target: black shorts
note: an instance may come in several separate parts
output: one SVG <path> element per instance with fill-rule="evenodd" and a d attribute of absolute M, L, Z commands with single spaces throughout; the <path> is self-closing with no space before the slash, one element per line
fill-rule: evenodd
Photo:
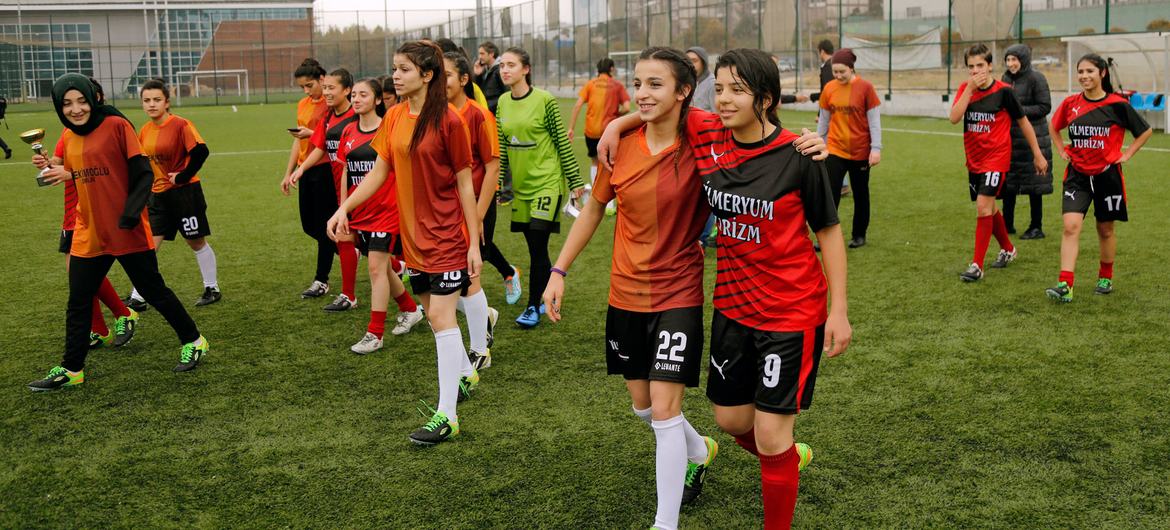
<path fill-rule="evenodd" d="M 373 232 L 358 230 L 356 232 L 356 245 L 363 255 L 368 255 L 370 251 L 389 253 L 393 253 L 397 245 L 399 238 L 398 234 L 390 232 Z"/>
<path fill-rule="evenodd" d="M 65 230 L 63 229 L 60 234 L 58 252 L 65 254 L 70 254 L 73 238 L 73 230 Z"/>
<path fill-rule="evenodd" d="M 161 236 L 168 241 L 174 240 L 178 232 L 186 239 L 196 239 L 212 235 L 206 215 L 206 204 L 200 181 L 183 186 L 175 188 L 159 193 L 152 193 L 148 201 L 148 210 L 151 229 L 155 236 Z"/>
<path fill-rule="evenodd" d="M 407 273 L 413 294 L 419 295 L 429 293 L 441 296 L 459 292 L 461 297 L 466 295 L 471 282 L 466 269 L 440 273 L 428 273 L 407 268 Z"/>
<path fill-rule="evenodd" d="M 606 322 L 606 355 L 607 373 L 611 375 L 621 375 L 627 380 L 645 380 L 681 383 L 694 388 L 699 384 L 703 344 L 702 307 L 679 308 L 656 312 L 633 312 L 609 306 Z"/>
<path fill-rule="evenodd" d="M 1006 178 L 1006 172 L 985 172 L 979 173 L 969 172 L 969 188 L 971 201 L 975 201 L 979 195 L 999 198 Z"/>
<path fill-rule="evenodd" d="M 600 138 L 591 138 L 587 136 L 585 138 L 585 142 L 587 149 L 587 153 L 588 157 L 592 159 L 596 159 L 598 155 L 597 148 Z"/>
<path fill-rule="evenodd" d="M 1063 185 L 1063 194 L 1062 213 L 1079 213 L 1085 216 L 1092 205 L 1097 222 L 1128 221 L 1127 200 L 1123 175 L 1120 167 L 1116 165 L 1109 166 L 1102 173 L 1090 176 L 1079 172 L 1070 165 L 1066 168 L 1066 173 Z"/>
<path fill-rule="evenodd" d="M 824 324 L 804 331 L 792 332 L 775 332 L 752 329 L 728 318 L 716 311 L 713 317 L 707 395 L 712 404 L 723 406 L 740 406 L 754 403 L 758 410 L 779 414 L 795 414 L 811 406 L 817 370 L 824 342 Z"/>

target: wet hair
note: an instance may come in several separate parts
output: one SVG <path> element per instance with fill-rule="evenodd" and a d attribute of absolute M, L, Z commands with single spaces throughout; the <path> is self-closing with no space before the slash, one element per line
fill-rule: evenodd
<path fill-rule="evenodd" d="M 159 90 L 163 92 L 164 100 L 169 102 L 170 98 L 170 93 L 169 89 L 165 83 L 165 81 L 160 78 L 153 78 L 146 81 L 141 88 L 141 92 L 145 92 L 147 90 Z"/>
<path fill-rule="evenodd" d="M 500 53 L 498 46 L 491 41 L 485 41 L 479 45 L 479 48 L 483 48 L 487 53 L 493 57 L 499 57 Z"/>
<path fill-rule="evenodd" d="M 651 47 L 643 50 L 638 58 L 638 62 L 652 60 L 660 61 L 666 63 L 670 69 L 676 82 L 676 93 L 683 94 L 686 87 L 685 97 L 681 103 L 680 116 L 678 127 L 678 133 L 679 137 L 685 137 L 686 127 L 686 118 L 695 90 L 697 82 L 696 74 L 692 64 L 684 52 L 673 48 L 665 47 Z M 675 151 L 674 160 L 676 175 L 681 149 Z"/>
<path fill-rule="evenodd" d="M 964 54 L 964 64 L 966 64 L 968 59 L 972 57 L 981 57 L 990 65 L 993 61 L 993 55 L 988 47 L 982 43 L 978 43 L 973 45 L 966 50 Z"/>
<path fill-rule="evenodd" d="M 457 51 L 455 52 L 448 52 L 444 53 L 444 59 L 450 60 L 454 66 L 458 77 L 468 76 L 468 82 L 462 87 L 465 95 L 470 99 L 475 100 L 474 87 L 471 81 L 472 73 L 470 62 L 464 54 Z"/>
<path fill-rule="evenodd" d="M 532 86 L 531 69 L 531 59 L 529 53 L 521 47 L 510 47 L 502 53 L 510 53 L 516 55 L 520 60 L 521 65 L 529 68 L 529 73 L 525 75 L 525 80 L 530 87 Z"/>
<path fill-rule="evenodd" d="M 431 81 L 427 84 L 423 108 L 419 114 L 417 124 L 412 134 L 410 148 L 412 152 L 425 136 L 428 129 L 433 129 L 436 133 L 440 132 L 444 115 L 449 107 L 446 97 L 445 68 L 440 48 L 432 42 L 426 41 L 411 41 L 402 45 L 396 50 L 396 54 L 402 55 L 418 68 L 420 76 L 428 72 L 432 74 Z"/>
<path fill-rule="evenodd" d="M 1107 61 L 1099 55 L 1094 53 L 1088 53 L 1080 58 L 1077 62 L 1078 67 L 1081 62 L 1088 62 L 1094 65 L 1100 72 L 1102 77 L 1101 86 L 1105 93 L 1110 94 L 1114 93 L 1114 89 L 1109 75 L 1109 66 Z"/>
<path fill-rule="evenodd" d="M 831 55 L 835 50 L 833 43 L 828 39 L 824 39 L 819 42 L 817 47 L 819 51 L 826 53 Z"/>
<path fill-rule="evenodd" d="M 338 68 L 328 73 L 329 77 L 336 77 L 342 88 L 348 89 L 352 89 L 354 85 L 353 75 L 345 68 Z"/>
<path fill-rule="evenodd" d="M 306 58 L 294 72 L 294 77 L 298 78 L 303 77 L 308 77 L 314 79 L 319 79 L 325 75 L 326 71 L 318 61 L 312 58 Z"/>
<path fill-rule="evenodd" d="M 615 68 L 615 63 L 612 58 L 606 57 L 599 60 L 597 64 L 597 70 L 598 74 L 608 74 L 611 70 Z"/>
<path fill-rule="evenodd" d="M 366 78 L 357 82 L 357 85 L 363 85 L 363 84 L 373 92 L 377 101 L 375 108 L 375 112 L 379 117 L 383 117 L 386 112 L 386 106 L 383 97 L 383 82 L 378 78 Z"/>
<path fill-rule="evenodd" d="M 777 127 L 781 126 L 776 110 L 780 102 L 780 79 L 778 67 L 767 54 L 757 49 L 740 48 L 728 51 L 718 58 L 714 71 L 717 77 L 720 68 L 728 68 L 733 77 L 753 95 L 753 111 L 762 128 L 765 119 Z"/>

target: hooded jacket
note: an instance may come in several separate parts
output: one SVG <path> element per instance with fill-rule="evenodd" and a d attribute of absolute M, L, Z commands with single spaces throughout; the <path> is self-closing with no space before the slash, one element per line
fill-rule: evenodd
<path fill-rule="evenodd" d="M 1036 175 L 1032 160 L 1032 152 L 1019 126 L 1013 121 L 1011 130 L 1012 146 L 1012 162 L 1008 177 L 1004 184 L 1006 194 L 1051 194 L 1053 190 L 1052 160 L 1051 141 L 1047 119 L 1052 106 L 1048 83 L 1044 75 L 1031 68 L 1031 48 L 1022 44 L 1009 46 L 1004 56 L 1015 56 L 1021 63 L 1021 69 L 1015 74 L 1005 70 L 1002 80 L 1013 86 L 1014 92 L 1033 128 L 1039 145 L 1049 164 L 1049 171 L 1043 175 Z"/>
<path fill-rule="evenodd" d="M 714 78 L 711 73 L 708 62 L 708 54 L 705 48 L 696 46 L 687 49 L 686 52 L 695 53 L 699 57 L 702 64 L 702 70 L 697 73 L 697 81 L 695 93 L 692 99 L 692 104 L 696 107 L 710 112 L 714 112 L 715 106 L 714 101 L 715 101 Z"/>

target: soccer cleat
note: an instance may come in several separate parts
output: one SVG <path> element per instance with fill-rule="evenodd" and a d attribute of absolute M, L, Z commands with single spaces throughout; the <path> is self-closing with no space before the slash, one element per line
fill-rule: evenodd
<path fill-rule="evenodd" d="M 329 292 L 329 284 L 314 280 L 312 284 L 301 293 L 302 299 L 315 298 L 323 296 Z"/>
<path fill-rule="evenodd" d="M 1041 239 L 1045 238 L 1045 234 L 1042 229 L 1034 227 L 1028 229 L 1021 235 L 1020 239 L 1026 240 Z"/>
<path fill-rule="evenodd" d="M 702 493 L 704 477 L 707 470 L 713 462 L 718 452 L 718 444 L 712 437 L 704 437 L 708 452 L 708 456 L 705 462 L 701 463 L 688 462 L 686 473 L 684 480 L 684 488 L 682 498 L 682 504 L 688 504 L 692 502 Z"/>
<path fill-rule="evenodd" d="M 356 307 L 357 301 L 348 297 L 346 294 L 339 294 L 331 303 L 323 307 L 323 310 L 327 312 L 343 312 Z"/>
<path fill-rule="evenodd" d="M 197 367 L 203 356 L 209 351 L 209 342 L 201 335 L 196 341 L 182 345 L 179 362 L 173 369 L 174 372 L 185 372 L 193 370 Z"/>
<path fill-rule="evenodd" d="M 983 271 L 977 263 L 971 263 L 967 269 L 963 272 L 960 275 L 961 280 L 965 282 L 974 282 L 980 280 L 983 276 Z"/>
<path fill-rule="evenodd" d="M 1018 250 L 1013 248 L 1013 251 L 1000 250 L 995 261 L 991 265 L 992 268 L 1005 268 L 1018 257 Z"/>
<path fill-rule="evenodd" d="M 494 328 L 498 320 L 499 313 L 496 309 L 489 307 L 488 310 L 487 339 L 486 343 L 489 350 L 494 344 Z"/>
<path fill-rule="evenodd" d="M 480 378 L 477 372 L 473 368 L 473 373 L 469 376 L 461 376 L 459 383 L 459 392 L 456 401 L 460 403 L 471 397 L 471 394 L 478 385 Z"/>
<path fill-rule="evenodd" d="M 506 302 L 510 305 L 516 304 L 522 295 L 522 289 L 520 279 L 521 272 L 519 268 L 513 266 L 514 274 L 504 279 L 505 287 Z"/>
<path fill-rule="evenodd" d="M 418 305 L 415 311 L 411 312 L 399 312 L 396 318 L 396 323 L 390 332 L 396 336 L 403 335 L 411 331 L 412 328 L 424 319 L 425 315 L 422 305 Z"/>
<path fill-rule="evenodd" d="M 540 323 L 540 316 L 543 312 L 543 303 L 541 309 L 539 309 L 535 306 L 530 306 L 516 319 L 516 323 L 521 327 L 525 329 L 530 329 L 536 326 Z"/>
<path fill-rule="evenodd" d="M 470 350 L 468 354 L 470 362 L 475 370 L 481 370 L 491 366 L 491 352 L 489 348 L 487 351 L 482 353 Z"/>
<path fill-rule="evenodd" d="M 122 299 L 123 303 L 131 310 L 137 312 L 142 312 L 147 311 L 150 307 L 148 303 L 143 299 L 134 297 L 133 294 L 128 295 Z"/>
<path fill-rule="evenodd" d="M 1066 282 L 1061 281 L 1054 286 L 1046 289 L 1046 294 L 1049 298 L 1062 303 L 1068 303 L 1072 301 L 1073 296 L 1072 287 Z"/>
<path fill-rule="evenodd" d="M 91 331 L 90 334 L 89 349 L 97 349 L 111 344 L 113 339 L 113 334 L 109 332 L 105 335 L 104 335 Z"/>
<path fill-rule="evenodd" d="M 866 245 L 866 237 L 854 237 L 848 244 L 848 248 L 859 248 Z"/>
<path fill-rule="evenodd" d="M 813 459 L 813 451 L 809 445 L 802 443 L 796 443 L 795 446 L 799 458 L 798 471 L 802 471 Z"/>
<path fill-rule="evenodd" d="M 44 378 L 30 382 L 27 386 L 30 390 L 35 392 L 56 390 L 65 387 L 78 385 L 84 383 L 84 371 L 79 371 L 74 374 L 70 374 L 67 370 L 60 366 L 54 366 Z"/>
<path fill-rule="evenodd" d="M 200 298 L 195 302 L 195 306 L 203 306 L 213 304 L 221 300 L 222 299 L 222 295 L 218 287 L 206 287 Z"/>
<path fill-rule="evenodd" d="M 383 347 L 383 340 L 376 335 L 368 331 L 359 342 L 351 346 L 351 351 L 356 354 L 363 355 L 369 354 L 375 352 Z"/>
<path fill-rule="evenodd" d="M 113 346 L 120 347 L 130 342 L 134 336 L 139 315 L 136 310 L 130 309 L 130 315 L 119 317 L 115 320 Z"/>
<path fill-rule="evenodd" d="M 459 434 L 459 424 L 457 419 L 449 419 L 445 414 L 427 406 L 427 408 L 431 410 L 432 414 L 426 424 L 413 432 L 409 436 L 410 440 L 416 444 L 427 446 L 432 446 L 447 440 Z M 418 409 L 423 416 L 427 417 L 425 413 Z"/>
<path fill-rule="evenodd" d="M 1106 295 L 1110 294 L 1113 290 L 1113 283 L 1111 279 L 1107 278 L 1099 278 L 1096 285 L 1094 293 L 1098 295 Z"/>

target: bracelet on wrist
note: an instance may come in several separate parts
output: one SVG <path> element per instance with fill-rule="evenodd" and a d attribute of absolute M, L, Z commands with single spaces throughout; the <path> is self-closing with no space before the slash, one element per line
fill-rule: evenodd
<path fill-rule="evenodd" d="M 551 273 L 556 273 L 562 276 L 563 277 L 567 277 L 567 273 L 566 271 L 556 267 L 553 267 L 549 269 Z"/>

